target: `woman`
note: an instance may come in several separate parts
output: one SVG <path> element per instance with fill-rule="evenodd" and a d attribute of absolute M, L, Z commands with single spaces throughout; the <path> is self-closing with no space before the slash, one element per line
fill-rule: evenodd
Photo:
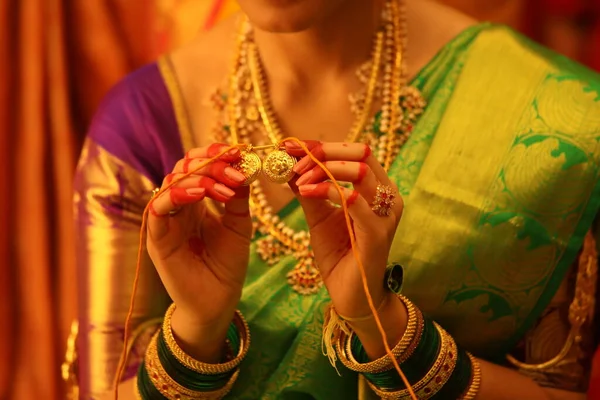
<path fill-rule="evenodd" d="M 147 247 L 135 300 L 125 373 L 119 388 L 121 398 L 351 399 L 411 397 L 387 354 L 366 296 L 335 187 L 299 144 L 282 138 L 297 135 L 343 186 L 361 263 L 365 266 L 368 288 L 396 360 L 418 398 L 539 399 L 580 399 L 586 389 L 589 360 L 594 345 L 591 326 L 597 277 L 593 236 L 587 235 L 599 204 L 600 79 L 591 72 L 528 41 L 507 28 L 478 23 L 450 9 L 427 1 L 328 0 L 284 1 L 239 1 L 244 14 L 219 25 L 190 45 L 129 76 L 111 92 L 94 121 L 78 168 L 76 197 L 82 288 L 78 373 L 81 399 L 109 396 L 123 344 L 125 319 L 133 282 L 142 211 L 149 201 Z M 266 173 L 250 186 L 245 185 L 259 172 L 255 157 L 261 157 Z M 228 149 L 226 144 L 239 142 L 266 147 Z M 321 341 L 340 374 L 322 354 Z M 290 172 L 290 155 L 299 160 Z M 200 169 L 206 160 L 219 157 Z"/>

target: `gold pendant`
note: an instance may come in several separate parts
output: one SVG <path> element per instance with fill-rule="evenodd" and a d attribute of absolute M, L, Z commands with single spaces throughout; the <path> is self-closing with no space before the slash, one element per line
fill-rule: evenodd
<path fill-rule="evenodd" d="M 231 166 L 246 176 L 246 180 L 243 184 L 243 186 L 248 186 L 257 179 L 261 171 L 262 167 L 262 161 L 258 154 L 253 151 L 242 150 L 240 157 L 240 160 Z"/>
<path fill-rule="evenodd" d="M 286 183 L 294 176 L 293 166 L 294 167 L 296 163 L 296 159 L 285 151 L 281 149 L 271 151 L 263 161 L 263 172 L 270 181 L 281 184 Z"/>

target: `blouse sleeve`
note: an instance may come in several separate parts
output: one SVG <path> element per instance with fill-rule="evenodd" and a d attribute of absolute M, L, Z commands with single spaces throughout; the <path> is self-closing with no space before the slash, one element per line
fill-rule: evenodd
<path fill-rule="evenodd" d="M 141 109 L 139 96 L 128 89 L 122 87 L 115 91 L 100 109 L 88 134 L 78 166 L 75 179 L 74 207 L 77 239 L 77 257 L 79 277 L 79 332 L 77 342 L 77 375 L 80 399 L 97 399 L 111 389 L 120 355 L 123 349 L 125 321 L 132 294 L 143 210 L 150 198 L 152 191 L 162 179 L 163 168 L 159 149 L 148 128 Z M 151 335 L 156 328 L 170 301 L 166 292 L 146 252 L 144 252 L 139 283 L 135 296 L 135 309 L 133 315 L 127 366 L 123 379 L 134 376 Z"/>

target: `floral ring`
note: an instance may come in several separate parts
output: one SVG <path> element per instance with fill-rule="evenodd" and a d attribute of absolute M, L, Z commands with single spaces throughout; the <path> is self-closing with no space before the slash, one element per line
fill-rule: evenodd
<path fill-rule="evenodd" d="M 396 196 L 392 187 L 387 185 L 378 184 L 376 190 L 375 198 L 371 205 L 372 205 L 372 211 L 377 215 L 381 217 L 385 217 L 389 216 L 394 205 Z"/>

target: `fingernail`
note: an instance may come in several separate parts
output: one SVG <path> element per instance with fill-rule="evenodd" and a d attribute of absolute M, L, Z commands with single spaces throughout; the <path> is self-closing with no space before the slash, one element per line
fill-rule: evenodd
<path fill-rule="evenodd" d="M 235 193 L 234 191 L 227 187 L 219 183 L 216 183 L 214 186 L 214 190 L 218 193 L 225 196 L 230 197 L 234 195 Z"/>
<path fill-rule="evenodd" d="M 188 195 L 195 196 L 200 196 L 204 194 L 205 192 L 205 188 L 189 188 L 191 189 L 187 189 L 186 192 Z"/>
<path fill-rule="evenodd" d="M 300 149 L 302 148 L 297 142 L 293 141 L 287 141 L 283 144 L 289 149 Z"/>
<path fill-rule="evenodd" d="M 306 163 L 306 159 L 302 159 L 293 167 L 293 171 L 297 174 L 301 175 L 303 171 L 305 168 L 307 161 Z"/>
<path fill-rule="evenodd" d="M 240 172 L 231 167 L 227 167 L 224 171 L 225 176 L 230 179 L 238 183 L 243 183 L 246 179 L 246 177 Z"/>
<path fill-rule="evenodd" d="M 299 186 L 309 182 L 313 175 L 313 171 L 309 171 L 301 176 L 296 182 L 297 185 Z"/>
<path fill-rule="evenodd" d="M 225 154 L 229 156 L 234 156 L 238 155 L 239 151 L 239 149 L 237 148 L 233 148 L 235 149 L 232 149 Z"/>
<path fill-rule="evenodd" d="M 317 185 L 315 184 L 310 184 L 306 185 L 303 185 L 298 187 L 299 192 L 302 194 L 308 193 L 314 191 L 317 187 Z"/>

